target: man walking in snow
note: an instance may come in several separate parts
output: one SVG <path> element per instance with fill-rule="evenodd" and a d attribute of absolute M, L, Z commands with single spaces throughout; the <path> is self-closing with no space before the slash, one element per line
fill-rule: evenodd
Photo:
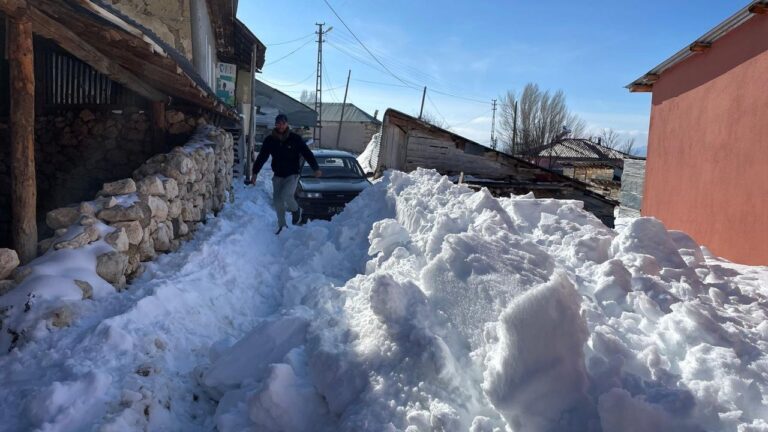
<path fill-rule="evenodd" d="M 297 225 L 301 219 L 301 210 L 294 197 L 299 177 L 299 172 L 301 168 L 302 158 L 306 160 L 314 171 L 315 177 L 320 177 L 322 173 L 313 154 L 304 141 L 299 135 L 290 131 L 287 116 L 279 113 L 275 120 L 275 127 L 270 135 L 264 141 L 261 149 L 255 161 L 251 179 L 245 183 L 255 184 L 257 176 L 269 156 L 273 158 L 271 164 L 274 174 L 272 179 L 273 187 L 273 201 L 279 225 L 275 234 L 279 234 L 286 226 L 285 211 L 290 211 L 292 215 L 292 224 Z"/>

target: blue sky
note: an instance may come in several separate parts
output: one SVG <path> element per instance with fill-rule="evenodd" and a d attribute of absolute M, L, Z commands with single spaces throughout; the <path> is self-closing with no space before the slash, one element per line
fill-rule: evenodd
<path fill-rule="evenodd" d="M 424 110 L 447 123 L 453 131 L 486 145 L 490 141 L 491 99 L 499 99 L 509 90 L 517 91 L 530 81 L 545 89 L 565 91 L 569 108 L 583 118 L 592 129 L 611 128 L 627 136 L 635 136 L 639 146 L 646 145 L 650 107 L 650 93 L 630 93 L 623 87 L 688 44 L 741 8 L 748 2 L 700 1 L 653 1 L 638 3 L 619 1 L 447 1 L 391 0 L 386 2 L 327 0 L 346 24 L 392 75 L 377 64 L 322 0 L 296 0 L 271 3 L 241 0 L 237 16 L 267 45 L 266 62 L 260 78 L 297 98 L 302 90 L 314 90 L 317 48 L 314 23 L 323 22 L 333 27 L 324 44 L 324 102 L 341 102 L 348 69 L 352 71 L 348 100 L 371 114 L 391 107 L 410 114 L 419 114 L 422 86 L 429 88 Z M 401 81 L 411 83 L 415 88 L 405 87 Z"/>

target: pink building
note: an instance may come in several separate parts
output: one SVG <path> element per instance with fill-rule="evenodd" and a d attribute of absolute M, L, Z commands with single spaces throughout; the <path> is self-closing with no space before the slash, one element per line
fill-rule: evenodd
<path fill-rule="evenodd" d="M 768 89 L 768 2 L 754 1 L 747 6 L 628 86 L 632 92 L 653 92 L 642 214 L 660 219 L 670 229 L 683 230 L 718 255 L 739 263 L 755 265 L 768 265 Z"/>

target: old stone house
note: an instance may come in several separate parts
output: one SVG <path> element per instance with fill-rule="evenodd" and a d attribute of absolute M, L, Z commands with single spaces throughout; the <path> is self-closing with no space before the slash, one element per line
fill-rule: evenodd
<path fill-rule="evenodd" d="M 38 255 L 38 240 L 52 238 L 60 224 L 52 222 L 52 210 L 75 206 L 110 194 L 104 187 L 112 181 L 142 180 L 147 176 L 158 176 L 162 180 L 198 167 L 198 175 L 180 175 L 176 186 L 183 189 L 170 199 L 178 223 L 165 219 L 141 228 L 156 239 L 158 231 L 171 230 L 171 238 L 178 237 L 181 225 L 198 223 L 206 212 L 220 208 L 227 183 L 220 173 L 213 175 L 214 168 L 232 174 L 232 137 L 218 126 L 236 130 L 242 128 L 240 112 L 251 103 L 249 77 L 264 64 L 265 47 L 235 16 L 236 0 L 183 0 L 171 2 L 150 2 L 126 0 L 10 0 L 0 2 L 0 48 L 7 47 L 0 58 L 0 248 L 14 248 L 24 263 Z M 215 161 L 202 154 L 173 157 L 175 146 L 186 144 L 201 124 L 212 126 L 204 139 L 216 144 Z M 221 167 L 221 160 L 229 160 L 230 168 Z M 226 80 L 232 88 L 222 88 L 221 81 Z M 171 168 L 175 160 L 184 167 Z M 182 204 L 185 208 L 185 217 L 180 216 Z"/>
<path fill-rule="evenodd" d="M 621 187 L 622 172 L 625 160 L 644 159 L 605 146 L 600 143 L 586 139 L 574 138 L 563 138 L 548 144 L 530 149 L 522 157 L 531 162 L 588 184 L 593 191 L 614 200 L 618 200 Z"/>

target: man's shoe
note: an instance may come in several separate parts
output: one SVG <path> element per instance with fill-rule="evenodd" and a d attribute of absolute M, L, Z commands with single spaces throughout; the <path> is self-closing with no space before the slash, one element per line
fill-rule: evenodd
<path fill-rule="evenodd" d="M 297 211 L 293 212 L 291 212 L 292 216 L 292 224 L 294 225 L 298 225 L 301 221 L 302 213 L 302 209 L 299 207 Z"/>
<path fill-rule="evenodd" d="M 283 226 L 279 227 L 275 233 L 275 235 L 279 235 L 281 232 L 281 231 L 286 227 Z"/>

